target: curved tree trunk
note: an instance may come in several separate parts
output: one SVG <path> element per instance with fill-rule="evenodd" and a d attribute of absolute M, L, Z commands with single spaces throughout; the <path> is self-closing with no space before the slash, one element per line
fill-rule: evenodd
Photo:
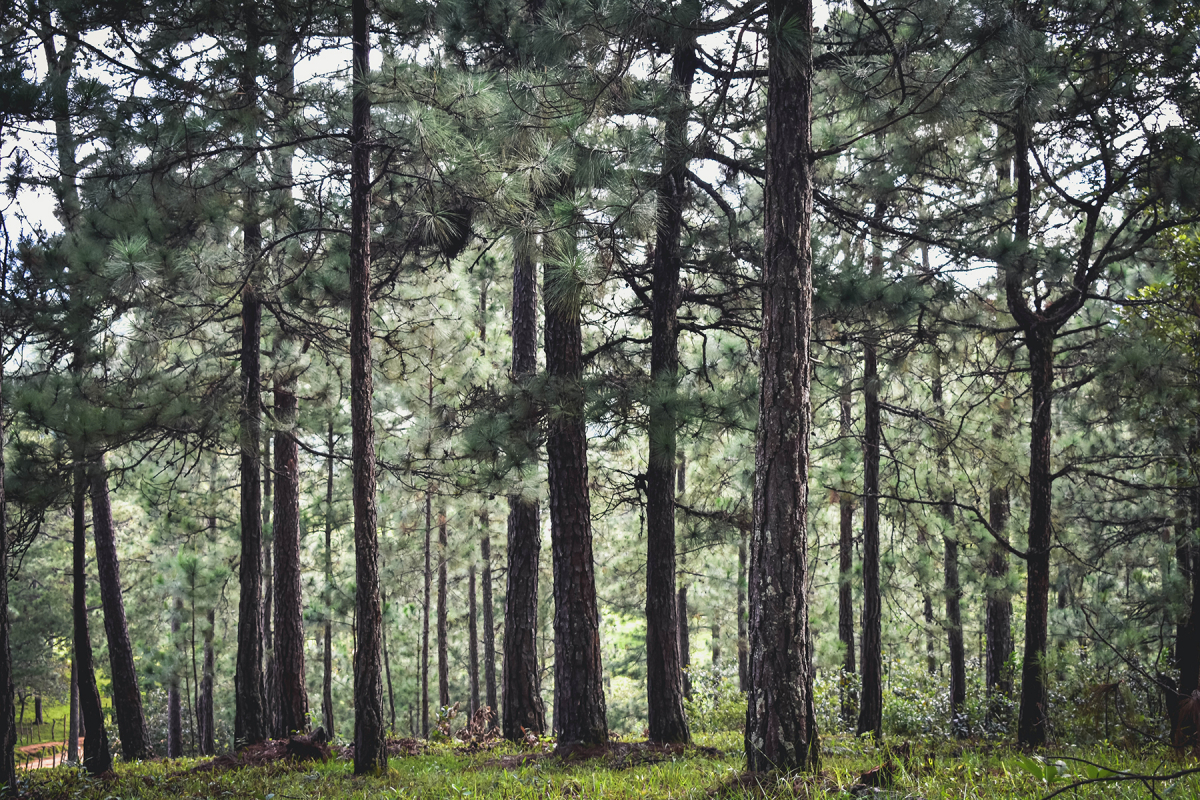
<path fill-rule="evenodd" d="M 760 347 L 760 415 L 756 434 L 754 511 L 750 561 L 750 679 L 745 736 L 748 767 L 751 771 L 814 769 L 820 754 L 813 696 L 812 650 L 809 627 L 807 520 L 811 404 L 810 341 L 812 318 L 811 222 L 813 197 L 811 154 L 812 6 L 810 0 L 767 0 L 769 69 L 767 99 L 762 332 Z"/>
<path fill-rule="evenodd" d="M 73 617 L 74 643 L 81 712 L 86 730 L 83 749 L 83 765 L 90 775 L 99 775 L 113 768 L 101 700 L 95 676 L 88 621 L 85 562 L 86 550 L 86 467 L 83 458 L 77 457 L 73 472 Z"/>
<path fill-rule="evenodd" d="M 123 601 L 113 519 L 104 457 L 100 456 L 89 467 L 94 542 L 112 679 L 113 705 L 124 759 L 128 761 L 153 758 L 153 748 L 149 739 Z"/>
<path fill-rule="evenodd" d="M 526 732 L 542 735 L 546 730 L 545 709 L 540 693 L 537 642 L 538 579 L 541 538 L 539 505 L 536 499 L 513 493 L 508 496 L 509 513 L 507 519 L 507 582 L 505 600 L 502 670 L 502 733 L 510 741 L 520 741 Z M 515 383 L 522 386 L 535 375 L 537 368 L 537 281 L 532 242 L 528 236 L 518 236 L 514 246 L 512 317 L 512 375 Z M 525 402 L 526 414 L 519 434 L 531 441 L 536 438 L 535 412 L 531 403 Z M 536 451 L 531 445 L 529 452 L 531 459 L 536 457 Z"/>
<path fill-rule="evenodd" d="M 546 447 L 555 607 L 555 713 L 559 743 L 604 743 L 608 738 L 599 635 L 599 621 L 594 572 L 587 458 L 587 435 L 584 414 L 581 308 L 581 287 L 569 282 L 578 280 L 551 263 L 544 264 L 544 285 L 559 285 L 560 292 L 546 292 L 544 350 L 551 391 L 559 410 L 548 419 Z"/>
<path fill-rule="evenodd" d="M 352 0 L 352 63 L 351 196 L 350 297 L 350 345 L 354 534 L 356 573 L 356 654 L 354 666 L 355 749 L 354 774 L 378 773 L 387 769 L 382 699 L 381 656 L 382 609 L 379 589 L 374 427 L 372 404 L 373 390 L 370 313 L 371 308 L 370 205 L 369 145 L 370 111 L 367 82 L 369 67 L 368 9 L 366 0 Z"/>

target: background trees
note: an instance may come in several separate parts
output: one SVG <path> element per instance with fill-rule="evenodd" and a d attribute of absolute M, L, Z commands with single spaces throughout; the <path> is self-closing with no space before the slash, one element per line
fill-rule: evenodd
<path fill-rule="evenodd" d="M 1191 346 L 1190 252 L 1167 234 L 1194 221 L 1193 34 L 1171 27 L 1173 8 L 952 9 L 936 3 L 835 9 L 819 30 L 781 5 L 505 3 L 378 8 L 368 65 L 364 5 L 357 5 L 353 70 L 346 40 L 317 37 L 319 11 L 295 3 L 228 14 L 199 2 L 158 17 L 34 4 L 6 46 L 26 62 L 25 87 L 41 86 L 17 149 L 4 153 L 12 196 L 31 203 L 48 186 L 60 219 L 13 210 L 4 268 L 6 426 L 15 644 L 43 625 L 37 656 L 66 676 L 66 617 L 25 611 L 36 581 L 66 569 L 63 552 L 21 544 L 62 535 L 78 491 L 74 462 L 89 466 L 99 583 L 126 602 L 128 668 L 107 667 L 123 712 L 144 701 L 148 743 L 169 716 L 175 742 L 204 751 L 303 728 L 317 692 L 328 731 L 354 711 L 357 769 L 379 769 L 386 728 L 427 732 L 420 618 L 438 619 L 440 689 L 430 722 L 477 703 L 490 640 L 500 637 L 503 734 L 513 740 L 551 728 L 564 740 L 603 741 L 611 729 L 684 742 L 731 688 L 734 652 L 751 702 L 745 734 L 752 767 L 812 765 L 819 722 L 887 735 L 911 723 L 884 670 L 948 690 L 925 724 L 956 732 L 1010 731 L 1013 645 L 1023 659 L 1021 740 L 1047 737 L 1057 710 L 1048 693 L 1129 661 L 1163 665 L 1172 693 L 1131 676 L 1149 709 L 1193 685 L 1194 384 L 1191 367 L 1170 364 Z M 152 526 L 179 577 L 155 584 L 134 554 Z M 836 718 L 824 708 L 840 669 L 862 670 L 861 706 L 847 690 Z M 75 640 L 85 647 L 92 569 L 81 546 Z M 440 568 L 436 603 L 425 585 L 427 556 Z M 267 697 L 263 659 L 273 652 L 275 693 Z M 421 538 L 436 523 L 445 540 L 435 552 Z M 126 758 L 140 751 L 118 717 Z M 267 642 L 263 579 L 273 586 Z M 1008 633 L 1014 614 L 1027 628 L 1023 643 Z M 508 535 L 490 536 L 504 504 Z M 266 481 L 276 505 L 263 524 Z"/>

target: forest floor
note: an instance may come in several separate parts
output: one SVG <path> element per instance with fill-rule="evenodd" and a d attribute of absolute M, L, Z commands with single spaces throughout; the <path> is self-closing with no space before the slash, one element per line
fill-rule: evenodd
<path fill-rule="evenodd" d="M 282 741 L 243 756 L 118 764 L 114 772 L 92 779 L 77 768 L 61 767 L 22 773 L 22 795 L 37 800 L 136 798 L 143 800 L 199 800 L 206 798 L 269 800 L 408 800 L 443 797 L 460 800 L 548 800 L 564 798 L 731 800 L 762 798 L 928 800 L 970 799 L 1033 800 L 1057 795 L 1075 798 L 1200 798 L 1200 761 L 1159 749 L 1127 749 L 1108 744 L 1084 748 L 1065 746 L 1032 756 L 989 742 L 914 741 L 880 749 L 845 735 L 824 738 L 820 772 L 793 776 L 745 774 L 740 733 L 697 736 L 697 745 L 686 749 L 619 740 L 610 746 L 556 753 L 549 741 L 525 747 L 493 742 L 424 744 L 415 740 L 395 740 L 386 775 L 353 777 L 350 750 L 334 748 L 335 756 L 327 761 L 296 761 L 286 755 Z"/>

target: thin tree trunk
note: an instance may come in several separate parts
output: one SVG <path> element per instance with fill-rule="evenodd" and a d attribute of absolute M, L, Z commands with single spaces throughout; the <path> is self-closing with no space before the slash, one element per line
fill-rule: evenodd
<path fill-rule="evenodd" d="M 214 648 L 215 618 L 215 609 L 211 607 L 205 612 L 206 625 L 203 635 L 203 650 L 202 671 L 197 712 L 199 733 L 199 748 L 201 756 L 211 756 L 216 754 L 216 742 L 214 710 L 215 653 Z"/>
<path fill-rule="evenodd" d="M 355 742 L 354 774 L 379 773 L 387 769 L 382 703 L 381 662 L 382 613 L 379 584 L 374 431 L 372 406 L 373 390 L 371 345 L 370 168 L 369 160 L 370 108 L 367 81 L 369 69 L 369 32 L 367 0 L 351 0 L 353 54 L 352 59 L 351 194 L 350 295 L 350 346 L 354 535 L 356 570 L 355 614 L 356 634 L 354 673 Z"/>
<path fill-rule="evenodd" d="M 75 656 L 78 667 L 78 678 L 81 713 L 87 730 L 83 750 L 83 765 L 90 775 L 98 775 L 110 771 L 112 763 L 100 694 L 97 686 L 89 631 L 86 590 L 85 553 L 86 549 L 86 466 L 83 457 L 77 454 L 73 472 L 73 621 Z"/>
<path fill-rule="evenodd" d="M 70 679 L 68 736 L 66 744 L 67 758 L 68 763 L 79 764 L 78 740 L 80 736 L 80 722 L 77 665 L 72 649 L 72 655 Z"/>
<path fill-rule="evenodd" d="M 437 656 L 439 705 L 444 708 L 450 706 L 449 683 L 448 632 L 448 529 L 446 512 L 444 508 L 438 514 L 438 541 L 437 612 Z"/>
<path fill-rule="evenodd" d="M 484 675 L 485 681 L 486 703 L 491 715 L 493 726 L 498 712 L 498 705 L 496 672 L 495 631 L 491 561 L 491 553 L 488 514 L 486 508 L 481 515 L 481 523 L 483 530 L 480 543 L 483 566 L 481 580 L 483 615 Z"/>
<path fill-rule="evenodd" d="M 386 684 L 388 695 L 390 718 L 390 730 L 395 731 L 396 722 L 394 689 L 392 679 L 390 665 L 390 654 L 386 634 L 387 625 L 386 620 L 381 630 L 382 638 L 382 646 L 383 660 Z M 382 594 L 382 600 L 385 610 L 387 605 L 386 594 Z"/>
<path fill-rule="evenodd" d="M 323 632 L 323 671 L 322 708 L 323 726 L 328 737 L 332 740 L 335 730 L 335 722 L 332 689 L 332 589 L 333 585 L 332 564 L 332 551 L 334 464 L 333 453 L 334 441 L 333 422 L 329 421 L 327 429 L 326 499 L 325 505 L 324 580 L 323 601 L 325 610 Z"/>
<path fill-rule="evenodd" d="M 769 66 L 766 129 L 766 169 L 760 358 L 760 412 L 756 435 L 753 531 L 751 543 L 749 593 L 750 675 L 745 740 L 748 768 L 752 771 L 815 769 L 820 756 L 813 695 L 812 649 L 809 629 L 807 519 L 811 406 L 810 343 L 812 312 L 811 222 L 813 195 L 811 155 L 812 6 L 810 0 L 767 0 Z"/>
<path fill-rule="evenodd" d="M 989 699 L 987 717 L 988 724 L 997 724 L 1000 720 L 1003 703 L 1012 694 L 1012 676 L 1008 666 L 1013 650 L 1011 628 L 1012 606 L 1008 583 L 1009 562 L 1007 553 L 997 545 L 993 545 L 987 557 L 987 585 L 985 682 Z M 994 484 L 989 492 L 989 524 L 994 531 L 1001 532 L 1006 528 L 1009 512 L 1008 489 Z"/>
<path fill-rule="evenodd" d="M 421 687 L 422 737 L 428 739 L 430 731 L 429 700 L 429 666 L 430 620 L 432 581 L 432 499 L 431 492 L 427 490 L 425 496 L 424 585 L 424 599 L 422 615 Z"/>
<path fill-rule="evenodd" d="M 946 626 L 950 673 L 950 704 L 951 728 L 957 738 L 967 735 L 966 714 L 966 683 L 965 650 L 961 616 L 961 602 L 962 592 L 959 579 L 958 542 L 953 531 L 954 507 L 946 437 L 943 433 L 946 423 L 943 399 L 943 357 L 939 349 L 935 354 L 935 373 L 931 393 L 938 417 L 942 424 L 939 433 L 937 461 L 941 498 L 938 509 L 946 527 L 943 536 L 943 569 L 945 600 Z"/>
<path fill-rule="evenodd" d="M 550 392 L 561 410 L 548 418 L 546 446 L 555 606 L 555 711 L 560 745 L 575 742 L 598 744 L 608 741 L 608 732 L 599 637 L 599 617 L 595 585 L 587 458 L 587 434 L 584 416 L 582 328 L 581 323 L 582 288 L 577 277 L 548 262 L 544 266 L 544 285 L 558 289 L 545 292 L 544 306 L 545 320 L 544 349 Z"/>
<path fill-rule="evenodd" d="M 537 643 L 539 558 L 541 541 L 539 504 L 536 499 L 513 493 L 508 496 L 509 513 L 507 519 L 507 582 L 505 594 L 502 676 L 502 733 L 507 740 L 520 741 L 527 731 L 539 735 L 546 731 L 545 709 L 540 693 Z M 537 344 L 538 288 L 531 236 L 516 236 L 514 243 L 512 316 L 512 375 L 514 383 L 523 391 L 537 371 Z M 527 456 L 530 468 L 536 461 L 536 406 L 523 396 L 519 408 L 524 412 L 518 420 L 516 434 L 528 441 Z"/>
<path fill-rule="evenodd" d="M 711 650 L 711 663 L 714 668 L 718 667 L 721 659 L 721 647 L 720 643 L 721 631 L 720 623 L 716 618 L 714 609 L 713 614 L 714 616 L 711 622 L 710 634 Z"/>
<path fill-rule="evenodd" d="M 167 707 L 167 758 L 178 758 L 182 757 L 182 715 L 179 678 L 178 659 L 176 658 L 171 670 L 168 680 Z M 178 635 L 181 627 L 180 616 L 182 609 L 182 599 L 176 596 L 172 603 L 170 625 L 172 646 L 178 656 Z"/>
<path fill-rule="evenodd" d="M 276 378 L 274 390 L 275 417 L 279 427 L 275 434 L 275 466 L 276 482 L 273 539 L 274 557 L 274 655 L 279 702 L 279 733 L 284 737 L 308 728 L 308 701 L 305 674 L 305 635 L 301 586 L 299 449 L 294 434 L 298 411 L 295 376 Z"/>
<path fill-rule="evenodd" d="M 882 612 L 880 580 L 880 542 L 879 477 L 881 428 L 876 347 L 869 339 L 864 346 L 864 455 L 863 516 L 863 583 L 864 599 L 862 645 L 862 684 L 857 734 L 872 733 L 879 742 L 882 738 L 882 646 L 881 642 Z M 926 593 L 924 599 L 931 613 L 932 605 Z"/>
<path fill-rule="evenodd" d="M 282 726 L 279 665 L 276 659 L 274 628 L 276 590 L 274 556 L 274 532 L 272 523 L 274 470 L 270 435 L 264 438 L 263 469 L 263 495 L 262 512 L 264 537 L 263 546 L 264 577 L 263 600 L 263 650 L 265 659 L 264 680 L 266 726 L 269 737 L 284 738 L 286 733 Z"/>
<path fill-rule="evenodd" d="M 478 643 L 476 565 L 473 559 L 469 565 L 468 582 L 468 621 L 469 625 L 468 664 L 470 695 L 469 718 L 473 720 L 480 706 L 479 658 Z"/>
<path fill-rule="evenodd" d="M 690 106 L 690 92 L 697 61 L 693 34 L 684 33 L 673 49 L 661 173 L 657 193 L 658 208 L 652 269 L 651 344 L 650 374 L 657 398 L 649 404 L 646 484 L 647 554 L 646 593 L 647 704 L 649 740 L 661 742 L 689 742 L 690 732 L 682 703 L 688 689 L 685 617 L 680 615 L 685 606 L 675 604 L 675 475 L 678 423 L 674 399 L 678 381 L 678 310 L 680 302 L 681 242 L 684 207 L 687 190 L 687 124 Z M 679 591 L 679 604 L 686 604 L 686 587 L 681 580 Z"/>
<path fill-rule="evenodd" d="M 746 597 L 748 576 L 747 571 L 748 550 L 747 531 L 743 528 L 739 533 L 737 609 L 738 619 L 738 661 L 739 691 L 748 692 L 748 662 L 749 650 L 747 624 L 747 608 Z"/>
<path fill-rule="evenodd" d="M 858 696 L 857 687 L 849 677 L 856 673 L 854 633 L 853 582 L 853 562 L 854 538 L 853 521 L 855 501 L 851 493 L 843 492 L 839 494 L 839 584 L 838 599 L 839 639 L 844 649 L 842 669 L 843 675 L 839 683 L 841 702 L 840 714 L 844 722 L 849 723 L 856 719 L 858 710 Z M 839 433 L 844 442 L 849 442 L 852 432 L 852 399 L 850 385 L 850 370 L 847 364 L 843 370 L 843 384 L 839 395 L 840 427 Z"/>
<path fill-rule="evenodd" d="M 153 758 L 153 748 L 149 739 L 123 601 L 113 519 L 104 457 L 100 455 L 89 467 L 94 541 L 112 679 L 113 705 L 124 758 L 129 761 Z"/>
<path fill-rule="evenodd" d="M 10 567 L 7 543 L 9 539 L 5 515 L 6 501 L 4 478 L 5 474 L 2 375 L 0 369 L 0 785 L 7 796 L 17 795 L 16 771 L 14 749 L 17 740 L 15 718 L 15 706 L 13 664 L 11 649 L 11 625 L 9 617 L 9 596 L 8 583 Z"/>

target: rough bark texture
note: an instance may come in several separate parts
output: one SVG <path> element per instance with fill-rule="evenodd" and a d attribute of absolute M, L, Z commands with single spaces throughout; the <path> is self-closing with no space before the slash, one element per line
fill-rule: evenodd
<path fill-rule="evenodd" d="M 78 681 L 76 660 L 72 656 L 70 682 L 68 736 L 66 747 L 67 761 L 74 763 L 79 763 L 79 755 L 80 721 Z"/>
<path fill-rule="evenodd" d="M 651 348 L 650 375 L 655 391 L 648 410 L 648 453 L 646 475 L 646 529 L 647 535 L 646 624 L 648 738 L 654 742 L 687 742 L 691 737 L 683 705 L 684 684 L 679 611 L 675 603 L 675 472 L 678 421 L 674 396 L 677 388 L 680 287 L 679 279 L 683 263 L 681 241 L 687 185 L 687 123 L 690 105 L 690 92 L 697 61 L 693 39 L 686 37 L 674 46 L 669 99 L 670 107 L 666 115 L 662 167 L 657 193 L 657 219 L 652 267 Z"/>
<path fill-rule="evenodd" d="M 274 534 L 272 522 L 274 465 L 272 459 L 271 436 L 264 436 L 262 462 L 263 466 L 262 477 L 263 498 L 262 502 L 263 558 L 263 651 L 265 660 L 264 677 L 264 687 L 266 727 L 269 738 L 284 738 L 286 733 L 281 724 L 279 674 L 275 655 L 274 636 L 275 570 L 273 558 L 274 552 Z"/>
<path fill-rule="evenodd" d="M 387 766 L 382 700 L 381 661 L 382 610 L 379 587 L 374 430 L 372 404 L 373 390 L 370 317 L 371 299 L 369 134 L 370 110 L 367 82 L 369 67 L 368 9 L 366 0 L 352 0 L 352 78 L 353 86 L 351 138 L 351 231 L 349 280 L 350 288 L 350 345 L 354 536 L 356 571 L 356 644 L 354 668 L 355 747 L 354 772 L 359 774 L 383 772 Z"/>
<path fill-rule="evenodd" d="M 8 579 L 10 568 L 8 552 L 8 532 L 5 515 L 6 501 L 4 478 L 5 468 L 2 388 L 0 388 L 0 786 L 4 786 L 4 793 L 11 796 L 17 792 L 14 749 L 17 739 L 16 735 L 14 682 L 10 635 L 11 631 L 8 608 Z"/>
<path fill-rule="evenodd" d="M 989 699 L 987 717 L 989 723 L 999 723 L 1003 702 L 1012 694 L 1012 675 L 1007 666 L 1013 651 L 1011 628 L 1012 604 L 1007 582 L 1009 567 L 1008 555 L 1000 546 L 993 546 L 987 557 L 987 598 L 985 628 L 986 647 L 985 668 L 985 682 Z M 994 531 L 1001 532 L 1006 528 L 1009 512 L 1008 489 L 994 485 L 989 492 L 989 524 Z"/>
<path fill-rule="evenodd" d="M 573 275 L 562 274 L 555 265 L 545 265 L 545 286 L 558 285 L 558 292 L 546 291 L 544 349 L 550 386 L 557 409 L 547 420 L 547 456 L 555 610 L 555 713 L 559 745 L 572 742 L 605 743 L 608 737 L 599 634 L 599 621 L 594 572 L 583 389 L 581 383 L 583 372 L 580 290 Z"/>
<path fill-rule="evenodd" d="M 1028 746 L 1041 746 L 1047 739 L 1048 692 L 1043 662 L 1047 644 L 1050 577 L 1051 525 L 1051 403 L 1053 380 L 1053 357 L 1052 344 L 1048 337 L 1036 337 L 1027 341 L 1030 364 L 1032 416 L 1031 423 L 1029 486 L 1030 519 L 1028 532 L 1025 648 L 1022 663 L 1022 682 L 1018 726 L 1018 742 Z"/>
<path fill-rule="evenodd" d="M 536 640 L 540 544 L 540 509 L 536 499 L 514 494 L 508 496 L 509 512 L 507 519 L 507 583 L 505 597 L 502 673 L 502 733 L 510 741 L 522 740 L 524 731 L 540 734 L 546 731 L 545 709 L 540 693 L 537 645 Z M 512 313 L 512 376 L 515 383 L 524 384 L 536 374 L 538 301 L 537 280 L 531 242 L 525 237 L 518 237 L 514 250 Z M 537 428 L 531 410 L 524 422 L 524 433 L 532 440 Z M 531 458 L 537 451 L 529 448 Z"/>
<path fill-rule="evenodd" d="M 86 552 L 86 467 L 82 458 L 77 458 L 73 472 L 73 630 L 81 713 L 87 733 L 84 739 L 82 764 L 90 775 L 99 775 L 112 769 L 112 756 L 110 752 L 101 699 L 96 681 L 89 629 L 86 590 L 85 556 Z"/>
<path fill-rule="evenodd" d="M 769 63 L 766 130 L 765 245 L 762 282 L 762 330 L 760 346 L 760 412 L 756 436 L 754 512 L 750 559 L 750 670 L 745 745 L 750 771 L 814 769 L 819 761 L 819 746 L 812 690 L 812 652 L 809 628 L 807 553 L 808 454 L 811 423 L 810 386 L 810 341 L 812 313 L 811 223 L 813 195 L 811 152 L 812 5 L 810 1 L 769 0 L 767 8 Z"/>
<path fill-rule="evenodd" d="M 112 511 L 104 459 L 101 455 L 89 467 L 94 540 L 101 598 L 112 680 L 113 704 L 124 759 L 131 761 L 153 758 L 154 752 L 149 739 L 123 601 Z"/>
<path fill-rule="evenodd" d="M 274 506 L 273 546 L 274 556 L 274 651 L 279 701 L 280 728 L 284 736 L 308 729 L 308 702 L 305 677 L 303 602 L 301 591 L 299 452 L 293 433 L 299 411 L 294 378 L 277 379 L 274 390 L 274 407 L 278 429 L 275 434 L 274 468 L 276 479 Z"/>

